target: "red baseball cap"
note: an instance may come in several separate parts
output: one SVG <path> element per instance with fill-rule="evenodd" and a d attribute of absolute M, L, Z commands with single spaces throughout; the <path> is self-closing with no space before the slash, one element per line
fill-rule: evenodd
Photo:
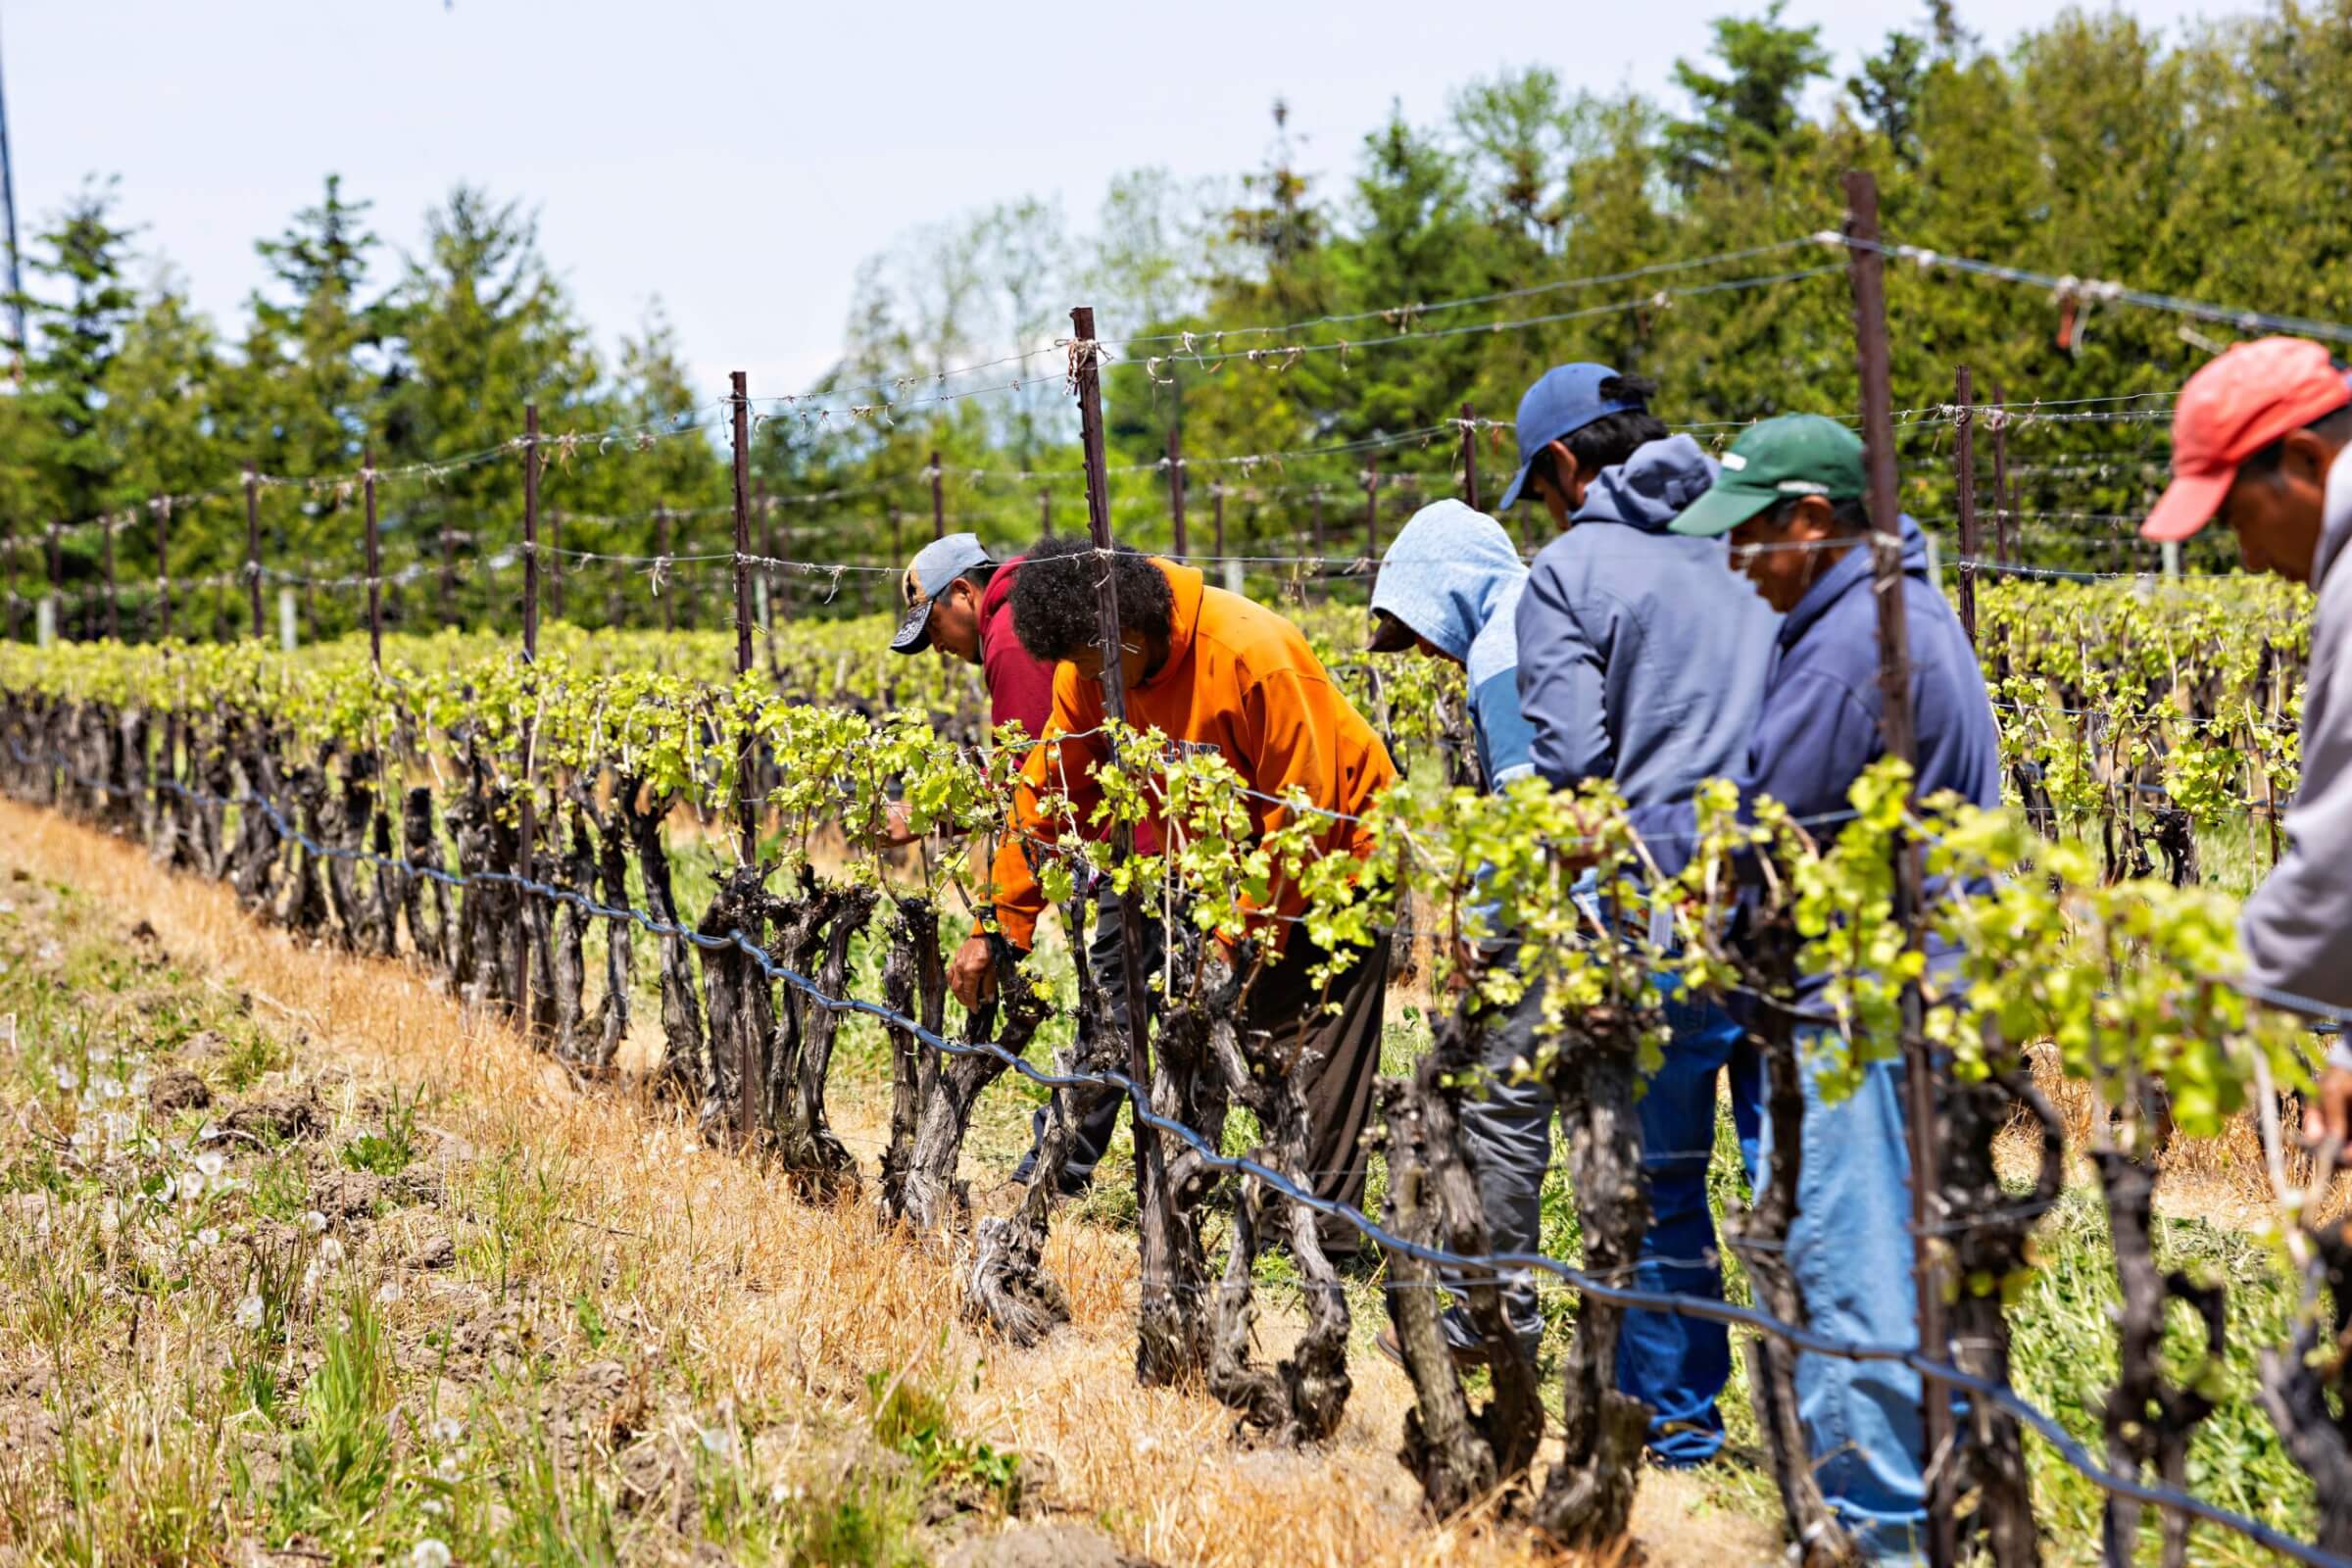
<path fill-rule="evenodd" d="M 2144 538 L 2168 542 L 2183 540 L 2199 532 L 2217 513 L 2243 461 L 2289 433 L 2352 402 L 2352 386 L 2321 343 L 2277 336 L 2236 344 L 2198 370 L 2184 385 L 2174 410 L 2172 481 L 2139 530 Z"/>

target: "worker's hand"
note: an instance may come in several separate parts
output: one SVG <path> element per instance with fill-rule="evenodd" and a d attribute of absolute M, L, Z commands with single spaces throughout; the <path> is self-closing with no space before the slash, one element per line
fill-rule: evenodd
<path fill-rule="evenodd" d="M 884 848 L 896 848 L 911 843 L 924 836 L 910 829 L 908 808 L 903 800 L 890 803 L 882 825 L 866 836 L 870 842 Z"/>
<path fill-rule="evenodd" d="M 2348 1128 L 2352 1128 L 2352 1069 L 2330 1064 L 2322 1070 L 2315 1097 L 2306 1111 L 2305 1137 L 2315 1147 L 2331 1141 L 2339 1148 L 2346 1146 Z M 2330 1173 L 2320 1173 L 2324 1179 Z"/>
<path fill-rule="evenodd" d="M 948 982 L 952 995 L 968 1010 L 975 1009 L 995 994 L 996 984 L 994 951 L 986 933 L 975 931 L 959 948 L 949 965 Z"/>

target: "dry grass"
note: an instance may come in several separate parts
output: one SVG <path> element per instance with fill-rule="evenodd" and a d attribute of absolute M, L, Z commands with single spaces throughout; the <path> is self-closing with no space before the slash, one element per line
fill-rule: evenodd
<path fill-rule="evenodd" d="M 296 1077 L 350 1075 L 342 1111 L 364 1114 L 375 1084 L 422 1092 L 432 1128 L 479 1156 L 531 1174 L 536 1205 L 507 1226 L 470 1214 L 461 1245 L 477 1278 L 495 1261 L 503 1294 L 540 1352 L 559 1364 L 590 1353 L 568 1299 L 592 1291 L 607 1330 L 683 1390 L 694 1420 L 733 1417 L 773 1475 L 824 1460 L 819 1435 L 871 1406 L 869 1377 L 904 1378 L 938 1392 L 955 1432 L 1025 1457 L 1051 1509 L 1092 1520 L 1124 1550 L 1167 1564 L 1516 1562 L 1530 1557 L 1516 1533 L 1429 1524 L 1394 1453 L 1409 1395 L 1403 1377 L 1375 1356 L 1359 1355 L 1348 1422 L 1326 1452 L 1253 1452 L 1230 1441 L 1230 1415 L 1201 1392 L 1141 1389 L 1132 1374 L 1134 1250 L 1120 1234 L 1082 1224 L 1059 1226 L 1049 1263 L 1072 1296 L 1074 1326 L 1036 1351 L 1016 1352 L 955 1324 L 956 1261 L 881 1229 L 864 1200 L 811 1205 L 753 1164 L 705 1149 L 674 1111 L 618 1093 L 584 1089 L 508 1031 L 469 1018 L 422 978 L 396 964 L 332 956 L 246 919 L 225 889 L 157 871 L 135 848 L 12 803 L 0 803 L 0 859 L 81 893 L 120 923 L 143 917 L 180 967 L 251 999 L 281 1034 L 297 1040 Z M 1769 1530 L 1712 1504 L 1700 1482 L 1655 1473 L 1645 1477 L 1637 1533 L 1654 1563 L 1758 1561 L 1777 1551 Z M 418 1289 L 382 1307 L 396 1339 L 409 1346 L 447 1304 Z M 883 1106 L 847 1098 L 835 1109 L 857 1144 L 878 1137 Z M 441 1216 L 386 1219 L 379 1249 L 389 1256 Z"/>

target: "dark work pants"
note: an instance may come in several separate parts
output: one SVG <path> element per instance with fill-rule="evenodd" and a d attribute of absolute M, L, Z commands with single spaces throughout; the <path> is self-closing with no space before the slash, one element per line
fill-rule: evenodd
<path fill-rule="evenodd" d="M 1105 877 L 1096 891 L 1096 915 L 1084 959 L 1115 1026 L 1123 1029 L 1129 1013 L 1121 957 L 1123 950 L 1118 899 Z M 1065 1195 L 1084 1191 L 1111 1139 L 1126 1096 L 1116 1091 L 1102 1090 L 1078 1107 L 1077 1134 L 1062 1172 L 1060 1186 Z M 1053 1114 L 1053 1106 L 1041 1106 L 1033 1116 L 1033 1143 L 1016 1167 L 1012 1179 L 1024 1183 L 1032 1179 L 1039 1149 Z M 1142 921 L 1143 962 L 1148 971 L 1159 967 L 1164 957 L 1164 934 L 1158 922 L 1148 915 Z M 1065 1093 L 1065 1101 L 1090 1092 L 1078 1091 Z"/>
<path fill-rule="evenodd" d="M 1308 1167 L 1316 1196 L 1361 1205 L 1367 1162 L 1362 1143 L 1378 1070 L 1391 946 L 1386 935 L 1323 987 L 1313 984 L 1309 972 L 1328 956 L 1296 928 L 1282 957 L 1255 978 L 1246 1002 L 1244 1027 L 1282 1037 L 1280 1054 L 1300 1059 L 1309 1131 Z M 1098 893 L 1097 920 L 1087 959 L 1113 1019 L 1123 1026 L 1127 1011 L 1118 958 L 1120 951 L 1116 897 L 1105 887 Z M 1077 1140 L 1061 1176 L 1063 1191 L 1083 1190 L 1109 1142 L 1125 1096 L 1107 1093 L 1081 1112 Z M 1163 933 L 1155 921 L 1144 921 L 1145 964 L 1155 969 L 1164 958 Z M 1351 1227 L 1324 1226 L 1327 1250 L 1344 1253 L 1355 1251 L 1357 1234 Z M 1024 1182 L 1034 1174 L 1036 1142 L 1013 1175 Z M 1034 1138 L 1041 1141 L 1053 1109 L 1041 1106 L 1033 1121 Z M 1338 1003 L 1336 1015 L 1324 1009 Z"/>
<path fill-rule="evenodd" d="M 1256 977 L 1246 1001 L 1246 1028 L 1276 1036 L 1276 1056 L 1298 1060 L 1308 1129 L 1307 1173 L 1314 1196 L 1362 1207 L 1367 1162 L 1363 1142 L 1379 1069 L 1392 940 L 1386 933 L 1324 985 L 1315 984 L 1308 973 L 1329 956 L 1295 926 L 1281 959 Z M 1361 1233 L 1342 1222 L 1325 1218 L 1318 1223 L 1324 1249 L 1334 1258 L 1353 1257 L 1362 1249 Z"/>

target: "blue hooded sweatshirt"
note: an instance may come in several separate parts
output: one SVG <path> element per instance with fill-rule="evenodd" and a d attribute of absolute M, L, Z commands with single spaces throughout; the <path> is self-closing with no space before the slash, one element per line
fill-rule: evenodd
<path fill-rule="evenodd" d="M 1521 713 L 1516 666 L 1518 658 L 1517 613 L 1528 572 L 1507 533 L 1496 520 L 1451 498 L 1423 507 L 1398 533 L 1382 560 L 1370 607 L 1394 614 L 1405 626 L 1465 667 L 1481 772 L 1490 790 L 1497 792 L 1534 770 L 1530 758 L 1531 727 Z"/>
<path fill-rule="evenodd" d="M 1745 763 L 1729 771 L 1744 803 L 1760 795 L 1773 797 L 1800 819 L 1848 809 L 1848 790 L 1861 773 L 1883 756 L 1877 608 L 1871 588 L 1872 553 L 1866 544 L 1848 551 L 1821 576 L 1781 622 Z M 1917 789 L 1922 798 L 1949 790 L 1980 807 L 1998 807 L 2000 791 L 1997 734 L 1980 666 L 1956 614 L 1928 575 L 1925 537 L 1907 515 L 1902 520 L 1904 593 L 1911 657 L 1911 692 L 1918 759 Z M 1685 799 L 1646 806 L 1630 816 L 1660 867 L 1670 875 L 1688 862 L 1696 826 L 1692 803 Z M 1817 991 L 1826 979 L 1812 976 L 1799 992 Z"/>
<path fill-rule="evenodd" d="M 1776 620 L 1769 607 L 1730 569 L 1725 543 L 1666 533 L 1666 526 L 1713 484 L 1717 466 L 1690 437 L 1679 435 L 1642 445 L 1625 463 L 1600 470 L 1566 532 L 1536 557 L 1517 622 L 1519 701 L 1535 730 L 1533 760 L 1542 776 L 1562 789 L 1594 778 L 1612 779 L 1635 807 L 1688 797 L 1702 779 L 1731 773 L 1744 756 L 1763 688 Z"/>

